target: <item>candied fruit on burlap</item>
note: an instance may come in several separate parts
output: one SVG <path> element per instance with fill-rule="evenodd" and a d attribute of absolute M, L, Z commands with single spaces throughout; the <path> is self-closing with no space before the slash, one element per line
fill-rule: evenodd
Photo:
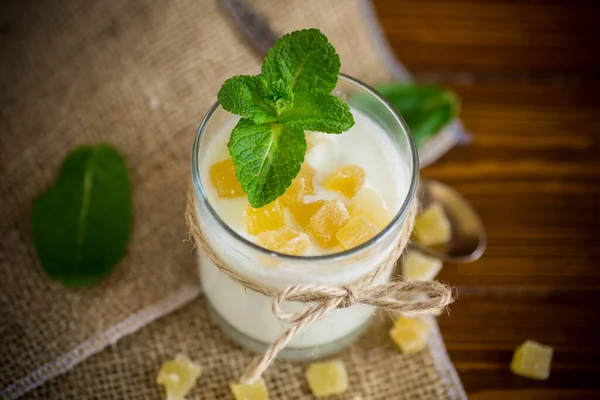
<path fill-rule="evenodd" d="M 232 383 L 231 382 L 230 387 L 231 391 L 234 396 L 235 400 L 269 400 L 269 396 L 267 388 L 264 379 L 260 378 L 250 384 Z"/>
<path fill-rule="evenodd" d="M 529 378 L 541 380 L 545 380 L 549 377 L 553 352 L 553 348 L 532 340 L 527 340 L 515 350 L 510 366 L 511 371 L 515 374 Z"/>
<path fill-rule="evenodd" d="M 405 281 L 430 281 L 434 279 L 441 270 L 443 264 L 441 259 L 425 255 L 415 250 L 408 250 L 404 256 L 402 263 L 402 276 Z"/>
<path fill-rule="evenodd" d="M 310 246 L 310 238 L 306 233 L 284 226 L 284 227 L 274 230 L 262 232 L 257 235 L 260 244 L 267 249 L 280 253 L 294 255 L 302 255 L 306 253 Z"/>
<path fill-rule="evenodd" d="M 441 245 L 450 242 L 452 232 L 450 222 L 440 204 L 432 204 L 424 210 L 416 217 L 414 231 L 416 241 L 423 245 L 430 246 Z"/>
<path fill-rule="evenodd" d="M 311 391 L 315 397 L 323 397 L 332 395 L 345 393 L 348 389 L 349 384 L 347 372 L 344 363 L 339 360 L 331 360 L 333 361 L 311 363 L 306 370 L 306 378 Z"/>
<path fill-rule="evenodd" d="M 173 360 L 167 361 L 162 365 L 157 377 L 157 383 L 164 386 L 167 400 L 183 400 L 187 394 L 192 388 L 201 374 L 202 370 L 200 366 L 193 362 L 184 355 L 179 355 Z"/>
<path fill-rule="evenodd" d="M 373 190 L 365 187 L 361 189 L 353 199 L 352 203 L 349 208 L 350 215 L 353 217 L 357 217 L 361 216 L 366 218 L 381 230 L 387 226 L 391 221 L 393 216 L 389 209 L 386 206 L 382 198 Z"/>
<path fill-rule="evenodd" d="M 255 235 L 262 232 L 277 229 L 284 226 L 285 222 L 283 210 L 278 200 L 276 200 L 260 208 L 254 208 L 250 205 L 248 205 L 246 213 L 246 225 L 248 233 Z"/>
<path fill-rule="evenodd" d="M 209 171 L 212 183 L 216 189 L 219 198 L 233 198 L 240 197 L 244 195 L 241 185 L 237 178 L 233 161 L 230 157 L 229 159 L 216 163 L 211 166 Z"/>
<path fill-rule="evenodd" d="M 324 200 L 319 200 L 309 203 L 301 203 L 292 205 L 288 207 L 295 221 L 301 228 L 306 229 L 310 223 L 310 218 L 327 202 Z"/>
<path fill-rule="evenodd" d="M 337 168 L 325 181 L 323 185 L 326 189 L 333 190 L 338 192 L 349 198 L 353 198 L 362 187 L 364 183 L 365 173 L 363 169 L 356 165 L 348 164 L 350 165 L 343 165 Z"/>
<path fill-rule="evenodd" d="M 391 338 L 403 353 L 408 354 L 418 352 L 426 348 L 430 332 L 432 328 L 432 324 L 428 319 L 422 318 L 412 318 L 400 316 L 396 321 L 393 327 L 389 332 Z"/>
<path fill-rule="evenodd" d="M 336 237 L 343 249 L 350 249 L 364 243 L 376 235 L 380 230 L 367 219 L 359 216 L 360 217 L 354 217 L 336 233 Z"/>
<path fill-rule="evenodd" d="M 350 218 L 349 214 L 344 205 L 340 200 L 335 200 L 331 201 L 328 201 L 314 214 L 310 218 L 310 225 L 309 227 L 316 242 L 324 248 L 331 248 L 338 245 L 338 241 L 335 235 L 343 226 L 347 224 Z"/>

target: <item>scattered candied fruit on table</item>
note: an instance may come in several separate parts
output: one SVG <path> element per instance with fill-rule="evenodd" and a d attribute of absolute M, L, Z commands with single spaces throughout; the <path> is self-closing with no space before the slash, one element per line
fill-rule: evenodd
<path fill-rule="evenodd" d="M 218 198 L 235 198 L 244 195 L 241 185 L 236 176 L 236 172 L 232 158 L 213 164 L 210 168 L 210 174 L 211 180 L 217 192 Z"/>
<path fill-rule="evenodd" d="M 549 346 L 544 345 L 532 340 L 527 340 L 515 350 L 510 366 L 511 371 L 515 374 L 529 378 L 541 380 L 545 380 L 549 377 L 553 352 L 553 348 Z"/>
<path fill-rule="evenodd" d="M 411 318 L 400 316 L 396 321 L 393 327 L 389 332 L 391 338 L 403 353 L 408 354 L 419 352 L 427 346 L 428 338 L 432 328 L 432 324 L 429 320 L 422 318 Z"/>
<path fill-rule="evenodd" d="M 283 205 L 287 206 L 302 203 L 306 194 L 315 194 L 314 183 L 315 170 L 306 163 L 303 163 L 300 172 L 292 182 L 291 186 L 286 191 L 280 198 Z"/>
<path fill-rule="evenodd" d="M 353 198 L 362 187 L 364 183 L 365 173 L 361 167 L 356 165 L 349 164 L 347 165 L 343 165 L 337 168 L 333 173 L 333 174 L 326 179 L 323 185 L 326 189 L 333 190 L 338 192 L 349 198 Z"/>
<path fill-rule="evenodd" d="M 231 382 L 230 387 L 231 391 L 234 396 L 235 400 L 269 400 L 269 396 L 267 388 L 264 379 L 260 378 L 250 384 L 232 383 Z"/>
<path fill-rule="evenodd" d="M 311 363 L 306 371 L 306 378 L 311 391 L 315 397 L 323 397 L 332 395 L 345 393 L 348 389 L 348 378 L 345 366 L 343 362 L 339 360 L 331 360 L 333 361 Z"/>
<path fill-rule="evenodd" d="M 183 400 L 187 394 L 192 388 L 202 372 L 201 367 L 193 362 L 184 355 L 177 355 L 175 359 L 167 361 L 162 365 L 157 377 L 157 383 L 164 386 L 167 400 Z"/>
<path fill-rule="evenodd" d="M 294 255 L 302 255 L 306 253 L 310 246 L 310 238 L 306 233 L 284 226 L 284 227 L 274 230 L 262 232 L 257 235 L 259 241 L 262 246 L 270 250 L 280 253 Z"/>
<path fill-rule="evenodd" d="M 310 218 L 327 202 L 324 200 L 320 200 L 309 203 L 301 203 L 292 205 L 288 207 L 295 221 L 301 228 L 306 229 L 310 223 Z"/>
<path fill-rule="evenodd" d="M 314 214 L 310 218 L 310 223 L 309 227 L 315 240 L 324 248 L 332 248 L 339 244 L 335 235 L 343 226 L 347 224 L 350 219 L 349 214 L 344 205 L 340 200 L 335 200 L 333 201 L 328 201 Z"/>
<path fill-rule="evenodd" d="M 445 244 L 451 241 L 451 225 L 441 205 L 439 204 L 432 204 L 424 210 L 416 217 L 414 231 L 416 241 L 425 246 L 432 246 Z"/>
<path fill-rule="evenodd" d="M 405 255 L 402 264 L 402 276 L 405 281 L 431 281 L 437 276 L 441 269 L 443 264 L 441 260 L 434 257 L 431 257 L 414 250 L 409 250 Z"/>
<path fill-rule="evenodd" d="M 262 232 L 277 229 L 283 227 L 285 224 L 285 220 L 283 210 L 278 200 L 276 200 L 260 208 L 254 208 L 250 205 L 248 205 L 246 215 L 246 224 L 248 233 L 255 235 Z"/>
<path fill-rule="evenodd" d="M 336 237 L 343 249 L 350 249 L 364 243 L 373 237 L 379 232 L 378 228 L 367 219 L 361 216 L 357 217 L 352 217 L 347 224 L 342 227 L 336 234 Z"/>
<path fill-rule="evenodd" d="M 380 229 L 384 228 L 392 221 L 392 215 L 390 211 L 386 206 L 383 200 L 374 190 L 364 187 L 357 194 L 353 199 L 352 203 L 349 208 L 350 215 L 353 217 L 361 216 L 366 218 Z"/>

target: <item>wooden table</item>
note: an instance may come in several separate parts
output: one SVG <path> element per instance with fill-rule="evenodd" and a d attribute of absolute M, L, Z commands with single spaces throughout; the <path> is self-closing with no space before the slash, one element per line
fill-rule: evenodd
<path fill-rule="evenodd" d="M 439 278 L 458 288 L 459 298 L 451 308 L 451 315 L 439 319 L 448 350 L 471 399 L 525 399 L 600 398 L 600 170 L 600 4 L 562 1 L 542 2 L 498 0 L 491 2 L 455 1 L 410 1 L 376 0 L 375 4 L 383 27 L 398 57 L 422 80 L 439 82 L 452 88 L 463 98 L 463 121 L 473 137 L 470 146 L 453 149 L 437 163 L 423 171 L 424 176 L 440 179 L 456 188 L 472 201 L 486 225 L 490 245 L 482 259 L 472 265 L 446 264 Z M 514 348 L 528 338 L 553 346 L 555 351 L 550 379 L 541 382 L 514 376 L 508 368 Z"/>

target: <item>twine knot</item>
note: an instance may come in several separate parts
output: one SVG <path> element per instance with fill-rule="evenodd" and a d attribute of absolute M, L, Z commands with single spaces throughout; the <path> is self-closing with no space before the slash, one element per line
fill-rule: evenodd
<path fill-rule="evenodd" d="M 197 220 L 193 189 L 190 188 L 186 213 L 187 222 L 196 245 L 213 264 L 235 282 L 248 289 L 272 298 L 272 310 L 275 317 L 291 325 L 265 352 L 251 363 L 240 379 L 242 383 L 250 383 L 258 379 L 271 364 L 281 350 L 290 342 L 293 337 L 306 329 L 313 323 L 322 319 L 337 309 L 346 308 L 358 303 L 381 308 L 391 312 L 407 315 L 435 314 L 453 301 L 452 290 L 439 282 L 416 282 L 390 281 L 382 284 L 390 274 L 408 242 L 413 228 L 418 205 L 414 202 L 402 226 L 396 247 L 372 272 L 351 285 L 333 286 L 310 284 L 292 285 L 280 291 L 273 290 L 242 275 L 233 270 L 219 258 L 206 242 Z M 287 313 L 281 308 L 285 301 L 303 303 L 308 306 L 298 313 Z"/>
<path fill-rule="evenodd" d="M 353 305 L 358 301 L 359 301 L 359 294 L 358 294 L 356 289 L 352 286 L 342 286 L 342 289 L 346 291 L 346 292 L 345 296 L 338 306 L 338 308 L 345 308 L 349 307 Z"/>

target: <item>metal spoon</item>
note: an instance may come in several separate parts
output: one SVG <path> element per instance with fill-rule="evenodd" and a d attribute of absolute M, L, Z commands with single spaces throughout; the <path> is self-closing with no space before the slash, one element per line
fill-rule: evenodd
<path fill-rule="evenodd" d="M 418 196 L 423 209 L 433 203 L 439 203 L 443 208 L 452 226 L 452 238 L 449 244 L 434 246 L 424 246 L 414 241 L 413 246 L 425 253 L 446 261 L 465 263 L 472 262 L 480 258 L 486 248 L 486 237 L 484 227 L 479 216 L 470 203 L 457 191 L 438 181 L 422 179 L 419 185 Z"/>

